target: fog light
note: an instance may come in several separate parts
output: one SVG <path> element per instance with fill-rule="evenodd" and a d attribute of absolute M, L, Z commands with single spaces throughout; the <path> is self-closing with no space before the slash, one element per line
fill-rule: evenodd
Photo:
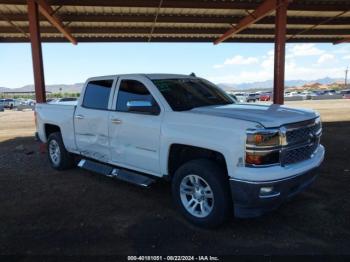
<path fill-rule="evenodd" d="M 279 193 L 281 192 L 275 191 L 273 186 L 269 186 L 271 187 L 261 187 L 260 189 L 260 193 L 259 197 L 262 198 L 270 198 L 277 197 L 281 194 Z"/>
<path fill-rule="evenodd" d="M 271 193 L 272 191 L 273 193 L 273 187 L 261 187 L 260 190 L 260 195 L 266 195 Z"/>

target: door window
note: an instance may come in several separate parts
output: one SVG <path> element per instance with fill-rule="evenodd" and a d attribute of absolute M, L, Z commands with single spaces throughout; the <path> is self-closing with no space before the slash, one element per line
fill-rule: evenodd
<path fill-rule="evenodd" d="M 134 80 L 122 80 L 119 88 L 117 100 L 117 106 L 116 110 L 118 111 L 125 112 L 129 112 L 129 107 L 128 109 L 127 103 L 131 101 L 147 101 L 151 103 L 151 104 L 159 109 L 159 107 L 153 97 L 145 86 L 145 85 L 138 81 Z"/>
<path fill-rule="evenodd" d="M 104 110 L 108 110 L 108 103 L 112 85 L 113 84 L 113 80 L 98 80 L 96 81 L 92 81 L 88 83 L 86 87 L 82 106 L 88 108 Z"/>

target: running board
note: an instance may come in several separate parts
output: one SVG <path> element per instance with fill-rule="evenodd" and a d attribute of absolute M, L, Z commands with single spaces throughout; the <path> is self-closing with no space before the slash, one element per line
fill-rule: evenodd
<path fill-rule="evenodd" d="M 155 182 L 155 179 L 153 179 L 149 177 L 136 172 L 120 168 L 118 168 L 105 164 L 93 161 L 93 160 L 82 159 L 78 164 L 78 168 L 79 167 L 86 170 L 105 175 L 105 176 L 114 177 L 120 180 L 134 184 L 139 186 L 146 187 L 150 186 L 151 184 Z"/>

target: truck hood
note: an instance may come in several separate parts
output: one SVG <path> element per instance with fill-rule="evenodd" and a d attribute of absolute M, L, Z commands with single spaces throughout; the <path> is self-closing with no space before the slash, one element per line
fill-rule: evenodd
<path fill-rule="evenodd" d="M 239 104 L 231 104 L 229 105 L 221 105 L 202 107 L 195 108 L 190 111 L 189 112 L 214 116 L 231 118 L 234 119 L 246 120 L 247 121 L 256 122 L 262 125 L 267 128 L 276 127 L 291 123 L 299 122 L 315 118 L 319 115 L 315 111 L 304 109 L 296 109 L 274 104 L 272 105 L 261 105 Z"/>

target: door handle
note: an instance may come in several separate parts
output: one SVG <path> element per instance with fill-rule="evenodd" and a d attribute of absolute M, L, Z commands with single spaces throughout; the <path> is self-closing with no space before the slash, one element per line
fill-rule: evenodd
<path fill-rule="evenodd" d="M 111 119 L 111 122 L 114 124 L 120 124 L 123 122 L 119 119 Z"/>
<path fill-rule="evenodd" d="M 84 119 L 84 116 L 82 115 L 76 115 L 75 118 L 78 119 Z"/>

